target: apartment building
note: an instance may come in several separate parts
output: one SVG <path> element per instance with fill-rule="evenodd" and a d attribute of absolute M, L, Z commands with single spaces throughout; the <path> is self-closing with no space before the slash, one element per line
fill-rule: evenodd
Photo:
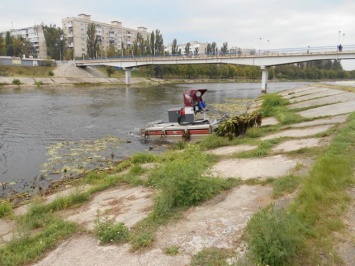
<path fill-rule="evenodd" d="M 41 59 L 46 59 L 47 57 L 47 48 L 45 40 L 44 33 L 42 25 L 34 25 L 36 26 L 19 29 L 13 29 L 9 30 L 11 36 L 17 37 L 21 37 L 26 40 L 29 41 L 34 48 L 35 52 L 33 55 L 33 57 Z M 1 32 L 1 33 L 5 39 L 6 33 L 6 32 Z"/>
<path fill-rule="evenodd" d="M 207 43 L 203 43 L 196 41 L 191 41 L 190 44 L 189 50 L 189 54 L 199 55 L 204 54 L 206 53 Z M 181 54 L 184 55 L 186 54 L 185 51 L 186 44 L 178 44 L 177 47 L 177 51 L 181 50 Z M 172 54 L 172 42 L 165 47 L 165 52 L 169 54 Z"/>
<path fill-rule="evenodd" d="M 96 34 L 100 39 L 101 50 L 106 51 L 112 44 L 116 49 L 121 50 L 122 44 L 125 49 L 129 49 L 133 44 L 137 37 L 138 32 L 145 40 L 148 35 L 147 28 L 143 27 L 139 27 L 136 29 L 127 28 L 122 26 L 122 22 L 117 21 L 113 21 L 110 23 L 106 23 L 94 21 L 91 20 L 91 15 L 83 14 L 79 14 L 78 17 L 69 17 L 62 19 L 62 28 L 64 32 L 64 35 L 67 41 L 67 45 L 71 50 L 72 48 L 74 57 L 81 57 L 87 54 L 87 30 L 90 23 L 94 23 L 96 27 Z"/>

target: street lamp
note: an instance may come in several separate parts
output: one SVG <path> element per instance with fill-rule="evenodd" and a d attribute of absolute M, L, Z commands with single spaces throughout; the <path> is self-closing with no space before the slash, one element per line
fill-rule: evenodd
<path fill-rule="evenodd" d="M 340 41 L 340 36 L 341 32 L 339 29 L 338 36 L 338 45 Z"/>
<path fill-rule="evenodd" d="M 260 41 L 259 52 L 259 56 L 261 53 L 261 42 L 262 38 L 260 36 Z"/>
<path fill-rule="evenodd" d="M 59 49 L 60 55 L 60 61 L 62 61 L 62 47 L 63 35 L 60 35 Z"/>
<path fill-rule="evenodd" d="M 269 54 L 269 40 L 267 40 L 268 44 L 268 48 L 267 46 L 268 51 L 267 51 Z"/>
<path fill-rule="evenodd" d="M 342 42 L 344 46 L 344 44 L 345 32 L 344 34 L 343 32 L 343 39 Z"/>

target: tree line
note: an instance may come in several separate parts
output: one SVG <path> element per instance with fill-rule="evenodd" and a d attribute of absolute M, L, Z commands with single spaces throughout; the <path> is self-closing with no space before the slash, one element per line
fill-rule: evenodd
<path fill-rule="evenodd" d="M 194 79 L 198 78 L 219 79 L 259 80 L 261 76 L 261 71 L 260 67 L 254 66 L 248 66 L 228 64 L 206 64 L 194 65 L 163 65 L 147 66 L 139 68 L 139 71 L 145 76 L 159 78 L 175 78 Z M 307 62 L 309 63 L 292 64 L 270 67 L 269 72 L 269 80 L 275 79 L 280 80 L 300 80 L 339 79 L 350 79 L 355 78 L 355 71 L 346 71 L 342 69 L 340 61 L 322 60 L 321 62 L 317 61 Z"/>

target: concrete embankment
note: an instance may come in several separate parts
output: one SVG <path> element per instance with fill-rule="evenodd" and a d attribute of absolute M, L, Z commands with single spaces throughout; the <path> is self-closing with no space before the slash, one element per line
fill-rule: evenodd
<path fill-rule="evenodd" d="M 98 244 L 98 239 L 89 233 L 78 234 L 64 241 L 34 265 L 183 265 L 189 265 L 193 257 L 202 250 L 208 248 L 231 249 L 237 254 L 227 260 L 230 265 L 243 265 L 242 259 L 247 249 L 243 236 L 248 221 L 257 211 L 271 203 L 284 207 L 295 199 L 297 191 L 276 199 L 272 197 L 272 186 L 243 182 L 245 183 L 200 205 L 189 209 L 177 220 L 169 224 L 163 225 L 157 230 L 154 243 L 150 249 L 139 252 L 130 252 L 130 243 L 103 246 Z M 257 145 L 240 145 L 219 148 L 208 152 L 219 156 L 219 160 L 208 169 L 211 175 L 226 178 L 238 178 L 244 181 L 272 178 L 276 179 L 286 175 L 307 175 L 314 163 L 313 158 L 296 157 L 292 152 L 306 148 L 329 145 L 333 135 L 321 134 L 331 128 L 341 126 L 351 112 L 355 112 L 355 104 L 347 92 L 320 85 L 319 87 L 310 86 L 286 91 L 279 94 L 293 102 L 290 108 L 296 108 L 295 103 L 310 108 L 297 113 L 304 117 L 311 117 L 315 120 L 295 124 L 282 128 L 277 133 L 273 133 L 258 139 L 260 142 L 266 139 L 284 138 L 272 151 L 268 156 L 259 158 L 237 159 L 234 155 L 244 151 L 256 149 Z M 62 211 L 60 215 L 65 220 L 75 222 L 90 232 L 98 210 L 106 210 L 110 218 L 118 222 L 123 222 L 130 228 L 134 226 L 138 219 L 142 219 L 150 213 L 153 204 L 154 188 L 140 186 L 132 187 L 123 185 L 95 194 L 88 202 L 77 208 Z M 354 265 L 355 257 L 355 247 L 351 240 L 354 236 L 355 218 L 355 209 L 352 203 L 347 214 L 348 219 L 343 234 L 338 236 L 341 245 L 336 248 L 346 265 Z M 14 232 L 12 221 L 0 220 L 0 240 L 7 243 Z M 168 255 L 165 251 L 172 247 L 178 247 L 178 253 L 174 256 Z M 262 127 L 277 123 L 275 119 L 264 119 Z M 342 97 L 342 101 L 329 102 L 335 96 Z M 23 206 L 21 210 L 15 210 L 17 215 L 27 210 Z M 149 173 L 150 167 L 142 165 Z"/>

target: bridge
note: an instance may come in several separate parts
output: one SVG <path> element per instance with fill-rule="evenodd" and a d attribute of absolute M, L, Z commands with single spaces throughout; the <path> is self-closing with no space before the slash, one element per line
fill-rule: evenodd
<path fill-rule="evenodd" d="M 259 50 L 252 54 L 243 53 L 206 55 L 206 54 L 183 56 L 173 56 L 169 55 L 165 56 L 129 57 L 111 58 L 103 58 L 91 60 L 79 60 L 75 61 L 76 66 L 80 67 L 91 66 L 111 66 L 121 68 L 125 70 L 126 84 L 130 84 L 131 78 L 131 72 L 133 68 L 150 65 L 167 65 L 190 64 L 233 64 L 240 65 L 259 66 L 262 71 L 261 91 L 265 94 L 267 90 L 268 72 L 269 68 L 273 66 L 319 60 L 340 60 L 355 59 L 355 45 L 343 46 L 342 51 L 333 46 L 295 48 L 272 50 L 263 51 Z"/>

